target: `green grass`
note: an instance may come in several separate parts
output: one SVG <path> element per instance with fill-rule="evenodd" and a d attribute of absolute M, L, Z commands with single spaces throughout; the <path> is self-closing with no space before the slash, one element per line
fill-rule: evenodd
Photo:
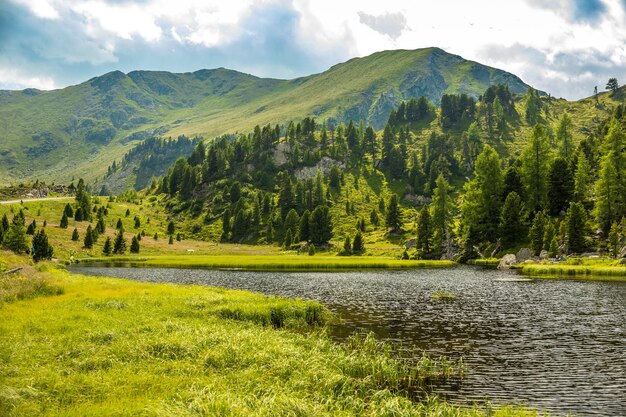
<path fill-rule="evenodd" d="M 90 278 L 51 269 L 51 273 L 65 291 L 61 294 L 5 303 L 0 309 L 0 416 L 214 416 L 392 416 L 537 416 L 537 412 L 516 407 L 506 407 L 497 409 L 461 408 L 430 397 L 419 402 L 410 401 L 409 391 L 421 390 L 426 381 L 459 376 L 459 366 L 448 361 L 419 357 L 413 361 L 397 361 L 389 345 L 378 342 L 372 337 L 355 337 L 342 346 L 333 342 L 316 326 L 325 322 L 327 313 L 316 303 L 206 287 L 140 283 L 110 278 Z"/>
<path fill-rule="evenodd" d="M 626 282 L 626 266 L 610 266 L 605 263 L 581 265 L 574 265 L 563 263 L 561 264 L 525 264 L 520 267 L 522 274 L 540 278 L 566 278 L 577 279 Z"/>
<path fill-rule="evenodd" d="M 442 292 L 437 292 L 433 293 L 432 297 L 434 300 L 447 301 L 451 301 L 455 299 L 456 297 L 453 293 L 447 292 Z"/>
<path fill-rule="evenodd" d="M 498 266 L 501 259 L 499 258 L 482 258 L 480 259 L 471 259 L 466 263 L 470 265 L 481 266 L 490 268 L 494 268 Z"/>
<path fill-rule="evenodd" d="M 138 267 L 155 267 L 221 269 L 259 270 L 296 270 L 319 271 L 372 269 L 401 269 L 424 268 L 438 268 L 455 266 L 454 262 L 446 261 L 404 260 L 379 257 L 348 257 L 316 255 L 312 257 L 305 255 L 192 255 L 163 255 L 140 257 L 125 256 L 119 257 L 106 257 L 81 259 L 80 263 L 100 263 L 117 264 Z"/>

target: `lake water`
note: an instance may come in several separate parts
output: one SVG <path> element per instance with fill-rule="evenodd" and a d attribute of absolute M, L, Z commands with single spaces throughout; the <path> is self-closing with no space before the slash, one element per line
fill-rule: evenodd
<path fill-rule="evenodd" d="M 511 277 L 510 273 L 467 267 L 431 270 L 311 273 L 219 271 L 215 270 L 99 267 L 74 267 L 73 271 L 88 275 L 121 277 L 140 281 L 197 284 L 250 290 L 266 294 L 317 300 L 341 317 L 343 324 L 333 329 L 333 336 L 340 339 L 355 332 L 373 331 L 379 338 L 417 347 L 434 356 L 445 355 L 454 359 L 462 357 L 467 367 L 466 377 L 461 382 L 437 388 L 440 395 L 458 403 L 483 402 L 486 398 L 495 403 L 518 403 L 563 414 L 615 416 L 626 416 L 626 283 L 553 280 L 534 280 L 530 282 L 503 282 L 498 279 Z M 435 300 L 432 294 L 440 291 L 450 292 L 456 297 L 452 300 Z"/>

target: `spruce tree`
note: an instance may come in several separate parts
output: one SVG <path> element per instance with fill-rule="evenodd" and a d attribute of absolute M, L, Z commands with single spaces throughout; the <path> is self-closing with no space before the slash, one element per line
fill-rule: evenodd
<path fill-rule="evenodd" d="M 554 159 L 549 175 L 549 180 L 548 197 L 550 212 L 551 215 L 556 216 L 567 210 L 569 203 L 573 198 L 575 185 L 573 175 L 570 169 L 569 163 L 563 158 L 559 158 Z"/>
<path fill-rule="evenodd" d="M 46 259 L 48 260 L 52 258 L 53 254 L 53 248 L 49 244 L 48 238 L 46 234 L 44 229 L 40 229 L 34 236 L 32 240 L 33 254 L 33 260 L 36 262 Z"/>
<path fill-rule="evenodd" d="M 90 249 L 94 246 L 93 231 L 91 225 L 88 225 L 87 229 L 85 233 L 84 243 L 84 247 L 88 249 Z"/>
<path fill-rule="evenodd" d="M 134 219 L 134 227 L 135 229 L 139 229 L 141 227 L 141 223 L 140 218 L 136 216 Z"/>
<path fill-rule="evenodd" d="M 430 254 L 433 236 L 433 228 L 431 216 L 429 207 L 425 204 L 420 210 L 418 214 L 417 223 L 417 230 L 416 245 L 418 250 L 422 256 Z"/>
<path fill-rule="evenodd" d="M 170 221 L 167 226 L 167 232 L 169 235 L 173 235 L 175 232 L 175 223 L 172 221 Z"/>
<path fill-rule="evenodd" d="M 510 247 L 521 241 L 526 231 L 523 222 L 523 202 L 517 193 L 513 191 L 508 195 L 502 208 L 499 224 L 499 233 L 501 241 L 504 247 Z"/>
<path fill-rule="evenodd" d="M 559 148 L 559 156 L 565 160 L 570 161 L 574 156 L 574 148 L 572 132 L 573 129 L 572 120 L 566 110 L 559 120 L 556 135 L 557 140 Z"/>
<path fill-rule="evenodd" d="M 396 194 L 392 194 L 389 199 L 387 206 L 386 219 L 386 224 L 389 229 L 393 232 L 400 231 L 402 227 L 402 222 L 400 216 L 400 212 L 398 204 L 398 198 Z"/>
<path fill-rule="evenodd" d="M 283 226 L 285 235 L 289 231 L 291 231 L 291 235 L 292 239 L 297 236 L 297 233 L 300 219 L 295 209 L 291 209 L 288 213 L 284 221 Z"/>
<path fill-rule="evenodd" d="M 123 223 L 121 218 L 118 218 L 118 220 L 116 224 L 116 229 L 119 230 L 124 230 L 124 228 Z"/>
<path fill-rule="evenodd" d="M 67 203 L 64 209 L 64 214 L 69 218 L 74 216 L 74 212 L 70 204 L 68 203 Z"/>
<path fill-rule="evenodd" d="M 27 228 L 26 233 L 28 235 L 34 235 L 35 233 L 36 227 L 36 223 L 34 219 L 29 225 Z"/>
<path fill-rule="evenodd" d="M 544 235 L 545 231 L 546 217 L 543 212 L 538 212 L 535 216 L 533 220 L 529 235 L 532 250 L 535 255 L 538 255 L 543 248 Z"/>
<path fill-rule="evenodd" d="M 571 202 L 567 214 L 567 244 L 569 253 L 581 253 L 585 251 L 587 247 L 585 239 L 586 233 L 586 212 L 584 206 L 579 202 Z"/>
<path fill-rule="evenodd" d="M 311 214 L 309 228 L 310 241 L 316 245 L 321 245 L 327 243 L 332 237 L 332 221 L 328 206 L 322 205 L 315 208 Z"/>
<path fill-rule="evenodd" d="M 65 212 L 64 212 L 61 219 L 59 226 L 61 228 L 66 229 L 68 226 L 68 217 Z"/>
<path fill-rule="evenodd" d="M 286 231 L 284 240 L 283 245 L 286 248 L 284 249 L 289 249 L 291 246 L 293 242 L 292 231 L 291 229 L 287 229 Z"/>
<path fill-rule="evenodd" d="M 522 163 L 522 176 L 525 187 L 525 192 L 527 199 L 527 207 L 532 213 L 541 210 L 546 206 L 548 189 L 548 177 L 550 165 L 551 155 L 550 145 L 545 130 L 542 125 L 536 124 L 533 129 L 528 144 L 524 150 L 521 157 Z"/>
<path fill-rule="evenodd" d="M 103 248 L 103 253 L 106 257 L 107 256 L 111 255 L 113 249 L 112 245 L 111 238 L 107 236 Z"/>
<path fill-rule="evenodd" d="M 229 238 L 231 227 L 230 221 L 231 217 L 231 213 L 229 209 L 227 208 L 223 211 L 222 218 L 222 240 L 228 240 Z"/>
<path fill-rule="evenodd" d="M 361 233 L 361 231 L 357 231 L 353 239 L 352 249 L 352 253 L 357 254 L 361 254 L 365 252 L 365 249 L 363 237 Z"/>
<path fill-rule="evenodd" d="M 4 247 L 16 253 L 24 253 L 29 250 L 29 246 L 27 238 L 25 226 L 19 222 L 10 225 L 4 237 L 3 242 Z"/>
<path fill-rule="evenodd" d="M 298 230 L 298 241 L 308 241 L 310 235 L 309 230 L 310 214 L 309 210 L 305 210 L 300 218 Z"/>
<path fill-rule="evenodd" d="M 125 237 L 124 239 L 124 234 L 122 230 L 118 230 L 118 231 L 115 238 L 113 248 L 113 253 L 116 254 L 124 254 L 126 250 L 127 244 Z"/>
<path fill-rule="evenodd" d="M 341 252 L 345 255 L 350 255 L 352 252 L 352 248 L 351 241 L 349 236 L 346 236 L 344 241 L 343 248 L 343 252 Z"/>
<path fill-rule="evenodd" d="M 174 242 L 173 237 L 174 236 L 170 235 L 169 236 L 168 244 L 171 245 L 173 245 Z"/>
<path fill-rule="evenodd" d="M 578 201 L 584 202 L 588 199 L 589 193 L 591 174 L 591 168 L 584 152 L 579 151 L 577 155 L 576 166 L 574 181 L 574 198 Z"/>
<path fill-rule="evenodd" d="M 131 243 L 130 250 L 130 252 L 136 254 L 140 252 L 139 236 L 133 236 Z"/>
<path fill-rule="evenodd" d="M 73 231 L 71 239 L 73 240 L 71 241 L 78 241 L 80 237 L 79 238 L 79 233 L 76 227 Z"/>
<path fill-rule="evenodd" d="M 610 231 L 608 237 L 608 246 L 609 254 L 614 258 L 616 258 L 619 252 L 620 228 L 617 222 L 613 222 L 611 226 Z"/>
<path fill-rule="evenodd" d="M 431 212 L 433 224 L 434 237 L 433 238 L 433 250 L 439 250 L 444 242 L 448 240 L 450 236 L 450 224 L 452 220 L 453 202 L 450 193 L 451 191 L 448 182 L 441 173 L 436 180 L 436 187 L 433 193 L 433 200 L 431 206 Z"/>

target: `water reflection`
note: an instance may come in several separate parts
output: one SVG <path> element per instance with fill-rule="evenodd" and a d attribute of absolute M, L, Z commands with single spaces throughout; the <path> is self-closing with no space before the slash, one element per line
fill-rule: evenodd
<path fill-rule="evenodd" d="M 76 271 L 85 274 L 120 277 L 143 281 L 199 284 L 250 290 L 268 294 L 296 297 L 321 301 L 342 318 L 343 324 L 333 329 L 333 336 L 340 339 L 357 331 L 372 331 L 379 337 L 422 349 L 435 356 L 443 354 L 455 359 L 462 357 L 468 368 L 467 378 L 461 383 L 438 388 L 442 395 L 456 402 L 483 402 L 485 397 L 500 403 L 523 403 L 530 406 L 565 413 L 614 416 L 626 415 L 626 285 L 622 283 L 546 280 L 527 282 L 501 282 L 502 272 L 462 267 L 444 270 L 387 271 L 331 273 L 298 273 L 80 267 Z M 432 294 L 442 291 L 454 294 L 454 300 L 435 300 Z"/>

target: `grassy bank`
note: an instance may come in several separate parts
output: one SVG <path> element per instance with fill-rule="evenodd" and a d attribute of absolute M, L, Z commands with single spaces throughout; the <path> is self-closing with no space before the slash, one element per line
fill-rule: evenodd
<path fill-rule="evenodd" d="M 101 263 L 139 267 L 161 267 L 184 268 L 259 270 L 299 271 L 297 270 L 316 271 L 355 270 L 366 269 L 400 269 L 454 267 L 454 262 L 446 261 L 402 260 L 390 258 L 374 257 L 357 257 L 290 255 L 219 255 L 191 255 L 170 255 L 139 257 L 126 256 L 116 257 L 88 258 L 79 261 L 86 264 Z"/>
<path fill-rule="evenodd" d="M 615 281 L 626 282 L 626 267 L 622 266 L 614 266 L 601 264 L 579 265 L 564 264 L 527 264 L 521 265 L 518 269 L 525 275 L 541 278 L 562 278 L 609 281 Z"/>
<path fill-rule="evenodd" d="M 371 338 L 355 338 L 343 345 L 334 344 L 318 327 L 328 318 L 326 311 L 317 303 L 263 296 L 246 292 L 193 286 L 137 283 L 118 279 L 83 277 L 51 269 L 47 274 L 64 291 L 22 300 L 10 300 L 0 307 L 0 407 L 1 416 L 106 416 L 197 416 L 202 415 L 259 416 L 357 416 L 401 415 L 406 416 L 536 416 L 535 412 L 514 407 L 500 408 L 494 413 L 476 408 L 460 408 L 431 398 L 419 402 L 411 401 L 408 392 L 417 389 L 428 380 L 454 376 L 458 371 L 453 363 L 422 358 L 411 362 L 395 360 L 389 347 Z"/>
<path fill-rule="evenodd" d="M 467 264 L 472 265 L 478 266 L 482 266 L 488 268 L 495 268 L 498 266 L 501 259 L 499 258 L 482 258 L 478 259 L 471 259 L 467 261 Z"/>

